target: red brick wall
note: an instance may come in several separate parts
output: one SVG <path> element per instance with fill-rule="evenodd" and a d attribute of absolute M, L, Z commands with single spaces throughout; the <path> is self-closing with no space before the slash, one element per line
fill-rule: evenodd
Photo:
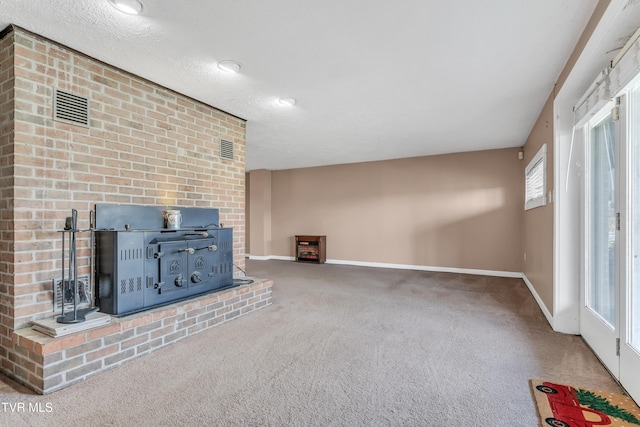
<path fill-rule="evenodd" d="M 220 222 L 234 228 L 235 264 L 244 269 L 245 139 L 245 121 L 15 27 L 13 34 L 6 35 L 0 46 L 0 59 L 10 57 L 12 37 L 15 81 L 9 79 L 12 70 L 0 69 L 0 98 L 5 116 L 6 87 L 14 87 L 14 137 L 0 135 L 4 167 L 7 148 L 16 152 L 12 187 L 3 167 L 3 190 L 2 230 L 10 233 L 2 235 L 2 299 L 0 303 L 4 326 L 10 329 L 26 327 L 29 321 L 52 316 L 52 279 L 60 277 L 61 237 L 59 231 L 73 208 L 79 211 L 79 229 L 89 228 L 89 213 L 95 203 L 110 203 L 220 208 Z M 90 98 L 90 128 L 53 121 L 52 101 L 54 87 Z M 89 263 L 89 235 L 79 236 L 78 264 L 81 272 L 87 274 Z M 219 157 L 220 138 L 234 142 L 235 161 L 224 160 Z M 11 221 L 16 235 L 11 234 Z"/>
<path fill-rule="evenodd" d="M 5 347 L 10 344 L 10 329 L 13 325 L 13 266 L 14 262 L 13 245 L 13 172 L 13 112 L 14 108 L 13 91 L 13 45 L 11 35 L 0 39 L 0 195 L 0 331 L 0 358 L 4 359 L 7 355 Z"/>

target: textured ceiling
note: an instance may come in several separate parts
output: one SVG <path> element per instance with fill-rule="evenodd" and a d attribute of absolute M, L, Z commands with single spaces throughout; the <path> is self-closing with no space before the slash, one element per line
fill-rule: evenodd
<path fill-rule="evenodd" d="M 281 169 L 522 146 L 595 6 L 597 0 L 404 0 L 396 2 L 364 0 L 280 0 L 258 1 L 236 0 L 143 0 L 143 13 L 137 17 L 120 13 L 105 0 L 0 0 L 0 27 L 14 24 L 248 120 L 247 127 L 247 169 Z M 227 74 L 216 67 L 217 61 L 233 59 L 243 64 L 240 74 Z M 278 97 L 295 97 L 297 105 L 287 108 L 277 103 Z"/>

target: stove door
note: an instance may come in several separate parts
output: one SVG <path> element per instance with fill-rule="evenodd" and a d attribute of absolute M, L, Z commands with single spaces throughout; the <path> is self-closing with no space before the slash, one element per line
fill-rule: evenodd
<path fill-rule="evenodd" d="M 189 242 L 190 251 L 188 257 L 189 288 L 192 294 L 202 293 L 217 288 L 217 278 L 213 271 L 218 250 L 215 233 L 209 232 L 211 238 L 198 240 L 198 241 Z"/>
<path fill-rule="evenodd" d="M 187 263 L 188 255 L 186 242 L 182 241 L 156 244 L 148 246 L 147 252 L 152 255 L 157 266 L 157 274 L 151 275 L 152 279 L 147 278 L 147 293 L 145 297 L 145 306 L 151 306 L 163 303 L 184 297 L 189 295 Z M 147 271 L 148 275 L 152 272 Z"/>

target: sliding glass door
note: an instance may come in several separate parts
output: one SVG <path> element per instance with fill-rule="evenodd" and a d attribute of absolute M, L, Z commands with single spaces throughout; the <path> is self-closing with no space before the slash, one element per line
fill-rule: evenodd
<path fill-rule="evenodd" d="M 618 260 L 618 191 L 616 127 L 610 112 L 606 109 L 589 123 L 586 154 L 587 178 L 586 182 L 585 231 L 585 280 L 584 295 L 581 313 L 581 333 L 611 372 L 618 376 L 619 364 L 616 345 L 619 332 L 617 326 L 618 303 L 616 298 L 617 292 Z"/>
<path fill-rule="evenodd" d="M 640 290 L 640 80 L 592 119 L 587 126 L 584 192 L 584 280 L 580 322 L 581 334 L 604 364 L 636 401 L 640 402 Z"/>
<path fill-rule="evenodd" d="M 628 223 L 625 248 L 626 255 L 623 273 L 626 277 L 624 284 L 621 288 L 620 302 L 622 314 L 620 318 L 621 327 L 620 364 L 620 381 L 636 400 L 640 402 L 640 382 L 638 374 L 640 370 L 640 84 L 633 87 L 629 94 L 623 97 L 621 121 L 625 129 L 624 136 L 627 148 L 627 175 L 625 180 L 627 184 L 626 198 L 628 207 L 624 222 Z"/>
<path fill-rule="evenodd" d="M 591 191 L 590 216 L 590 276 L 587 298 L 587 306 L 611 328 L 615 329 L 615 316 L 616 312 L 615 295 L 616 243 L 616 217 L 615 152 L 616 154 L 614 125 L 609 114 L 606 118 L 592 128 L 590 142 L 590 185 Z"/>

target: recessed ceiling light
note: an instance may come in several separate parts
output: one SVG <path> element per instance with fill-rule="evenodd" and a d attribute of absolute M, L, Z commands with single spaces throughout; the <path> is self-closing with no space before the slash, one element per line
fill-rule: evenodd
<path fill-rule="evenodd" d="M 108 0 L 115 8 L 124 13 L 131 14 L 135 15 L 140 14 L 143 8 L 142 3 L 138 0 Z"/>
<path fill-rule="evenodd" d="M 296 101 L 294 98 L 280 98 L 278 102 L 279 102 L 279 104 L 286 106 L 291 106 L 295 105 Z"/>
<path fill-rule="evenodd" d="M 235 61 L 231 60 L 223 60 L 225 61 L 221 61 L 217 64 L 218 68 L 226 72 L 230 72 L 235 73 L 239 72 L 242 66 L 241 64 Z"/>

